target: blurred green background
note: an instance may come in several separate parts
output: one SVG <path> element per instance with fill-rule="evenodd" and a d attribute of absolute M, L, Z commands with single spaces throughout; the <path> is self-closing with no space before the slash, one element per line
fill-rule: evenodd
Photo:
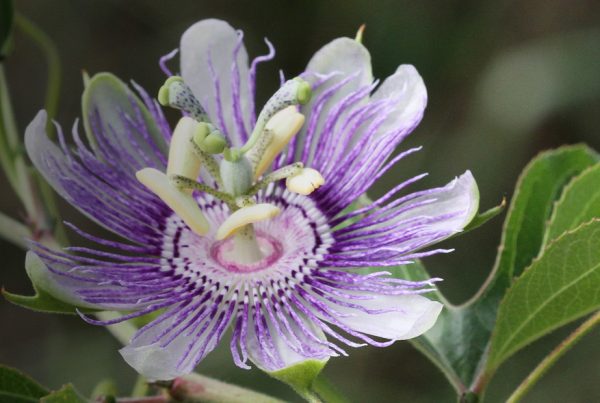
<path fill-rule="evenodd" d="M 277 48 L 277 59 L 259 70 L 259 105 L 278 85 L 278 68 L 289 77 L 300 72 L 318 47 L 339 36 L 353 36 L 362 22 L 366 24 L 364 43 L 372 53 L 375 77 L 385 78 L 401 63 L 413 63 L 423 76 L 429 92 L 429 105 L 424 120 L 402 148 L 422 144 L 425 150 L 397 165 L 372 192 L 376 196 L 398 181 L 424 171 L 431 174 L 420 186 L 440 185 L 469 168 L 478 180 L 484 209 L 498 203 L 504 196 L 510 197 L 520 170 L 538 151 L 569 143 L 586 142 L 600 151 L 600 1 L 576 0 L 477 1 L 473 0 L 419 1 L 220 1 L 18 0 L 15 7 L 45 30 L 57 45 L 63 65 L 60 108 L 57 118 L 67 130 L 80 112 L 81 72 L 111 71 L 124 79 L 133 79 L 154 94 L 165 78 L 156 64 L 159 57 L 178 46 L 179 36 L 193 21 L 211 17 L 223 18 L 244 31 L 250 56 L 267 52 L 262 37 L 267 36 Z M 124 394 L 129 392 L 136 375 L 118 356 L 118 344 L 104 328 L 87 325 L 75 317 L 45 315 L 21 310 L 2 301 L 0 305 L 0 362 L 20 368 L 48 386 L 57 387 L 71 380 L 83 392 L 89 393 L 97 381 L 109 377 L 115 378 Z M 456 398 L 440 372 L 408 344 L 400 342 L 387 349 L 367 348 L 352 351 L 350 357 L 331 360 L 324 374 L 354 402 L 451 402 Z M 440 288 L 456 304 L 468 299 L 485 279 L 494 262 L 503 216 L 484 227 L 443 246 L 457 248 L 454 254 L 429 258 L 424 262 L 432 274 L 446 279 Z M 597 328 L 563 358 L 524 400 L 528 402 L 600 402 L 600 332 Z M 22 130 L 43 104 L 46 68 L 41 52 L 18 30 L 15 36 L 15 48 L 6 65 L 17 118 Z M 491 383 L 488 396 L 490 402 L 501 402 L 535 364 L 569 332 L 567 327 L 529 347 L 505 364 Z M 225 345 L 200 364 L 199 372 L 267 392 L 292 401 L 300 401 L 289 389 L 258 372 L 235 368 Z M 23 268 L 24 252 L 2 241 L 0 283 L 13 292 L 31 292 Z M 0 210 L 20 217 L 21 211 L 16 199 L 6 190 L 0 198 Z M 85 227 L 90 225 L 67 205 L 61 206 L 66 218 Z M 1 187 L 10 189 L 3 178 Z"/>

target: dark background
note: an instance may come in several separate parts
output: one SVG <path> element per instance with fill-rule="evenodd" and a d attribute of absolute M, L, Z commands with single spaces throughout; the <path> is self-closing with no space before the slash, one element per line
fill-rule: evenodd
<path fill-rule="evenodd" d="M 600 2 L 577 0 L 473 1 L 458 0 L 436 1 L 183 1 L 17 0 L 16 8 L 46 31 L 56 43 L 63 63 L 61 97 L 58 119 L 68 130 L 80 111 L 81 69 L 91 72 L 110 71 L 125 79 L 133 79 L 154 94 L 165 78 L 156 64 L 159 57 L 178 46 L 179 36 L 193 21 L 213 17 L 224 19 L 245 32 L 246 45 L 252 57 L 267 52 L 262 37 L 267 36 L 278 50 L 275 61 L 259 69 L 259 106 L 277 86 L 279 67 L 289 76 L 299 73 L 316 50 L 337 36 L 353 36 L 362 23 L 367 24 L 363 42 L 372 53 L 375 77 L 385 78 L 401 63 L 413 63 L 423 76 L 429 92 L 429 105 L 423 122 L 402 148 L 422 144 L 425 150 L 399 164 L 372 192 L 379 195 L 390 185 L 421 172 L 431 173 L 422 186 L 441 185 L 470 168 L 480 185 L 482 208 L 487 208 L 510 196 L 519 173 L 528 161 L 540 151 L 564 144 L 585 142 L 600 150 Z M 76 317 L 46 315 L 29 312 L 0 301 L 0 362 L 17 367 L 53 388 L 70 381 L 87 394 L 101 378 L 114 377 L 125 395 L 132 387 L 136 374 L 119 358 L 118 344 L 105 329 L 85 324 Z M 440 372 L 406 342 L 400 342 L 386 349 L 366 348 L 352 351 L 349 358 L 331 359 L 324 374 L 355 402 L 453 402 L 453 393 Z M 500 237 L 503 215 L 480 229 L 443 246 L 457 248 L 454 254 L 428 258 L 425 263 L 432 274 L 446 279 L 440 289 L 455 303 L 463 302 L 475 292 L 491 269 Z M 525 402 L 600 402 L 600 353 L 598 347 L 600 333 L 597 329 L 566 355 L 530 393 Z M 15 49 L 6 66 L 18 122 L 22 130 L 43 105 L 46 68 L 40 50 L 18 31 L 15 37 Z M 540 359 L 568 333 L 567 327 L 531 346 L 505 364 L 491 383 L 488 396 L 490 402 L 503 401 Z M 198 367 L 202 373 L 265 391 L 283 398 L 299 400 L 287 387 L 256 371 L 245 371 L 233 366 L 227 347 L 223 345 Z M 31 292 L 23 267 L 24 252 L 2 241 L 0 283 L 13 292 Z M 0 210 L 19 217 L 21 210 L 3 178 Z M 68 205 L 61 206 L 66 218 L 87 225 Z"/>

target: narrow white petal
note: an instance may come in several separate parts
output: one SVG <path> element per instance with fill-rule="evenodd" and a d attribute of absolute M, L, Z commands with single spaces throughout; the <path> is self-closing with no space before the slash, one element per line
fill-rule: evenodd
<path fill-rule="evenodd" d="M 394 108 L 385 122 L 378 130 L 379 135 L 394 134 L 401 132 L 405 132 L 411 129 L 418 124 L 422 117 L 427 103 L 427 91 L 423 80 L 415 68 L 411 65 L 401 65 L 392 76 L 388 77 L 374 93 L 371 97 L 372 101 L 376 101 L 388 99 L 393 103 Z"/>
<path fill-rule="evenodd" d="M 377 295 L 372 299 L 359 301 L 361 305 L 370 310 L 395 310 L 390 312 L 375 314 L 363 312 L 356 309 L 340 307 L 336 305 L 334 309 L 343 314 L 349 314 L 353 316 L 343 316 L 336 319 L 354 330 L 367 334 L 393 340 L 404 340 L 416 337 L 424 333 L 433 326 L 443 307 L 441 303 L 431 300 L 419 295 L 405 295 L 393 296 Z"/>
<path fill-rule="evenodd" d="M 243 124 L 249 129 L 250 123 L 248 76 L 249 78 L 248 56 L 243 43 L 236 53 L 240 38 L 238 32 L 226 22 L 215 19 L 206 19 L 198 22 L 186 30 L 181 39 L 181 73 L 183 78 L 202 105 L 207 111 L 212 123 L 226 131 L 236 146 L 240 146 L 242 138 L 236 118 L 235 103 L 239 104 Z M 236 63 L 239 74 L 239 98 L 234 95 L 232 85 L 234 78 L 232 70 Z M 218 94 L 216 88 L 217 80 L 219 88 Z M 219 115 L 219 100 L 221 112 Z"/>

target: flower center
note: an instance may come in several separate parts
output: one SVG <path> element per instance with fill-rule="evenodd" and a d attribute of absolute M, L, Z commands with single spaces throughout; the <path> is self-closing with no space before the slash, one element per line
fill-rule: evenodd
<path fill-rule="evenodd" d="M 260 260 L 250 263 L 241 263 L 239 260 L 239 246 L 236 247 L 235 238 L 231 237 L 213 244 L 210 251 L 210 256 L 225 270 L 232 273 L 248 273 L 260 271 L 268 268 L 279 260 L 283 253 L 283 246 L 277 239 L 263 232 L 256 232 L 256 240 L 262 256 Z"/>

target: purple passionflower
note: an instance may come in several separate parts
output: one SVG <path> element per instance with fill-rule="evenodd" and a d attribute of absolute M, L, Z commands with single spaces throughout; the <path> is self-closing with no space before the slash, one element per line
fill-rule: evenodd
<path fill-rule="evenodd" d="M 128 312 L 117 320 L 101 321 L 82 315 L 90 323 L 108 325 L 157 311 L 159 315 L 140 329 L 121 353 L 131 366 L 150 379 L 170 379 L 191 372 L 231 328 L 231 351 L 235 364 L 248 369 L 248 359 L 264 370 L 275 371 L 309 360 L 323 360 L 346 353 L 342 346 L 387 346 L 395 341 L 417 337 L 432 327 L 443 306 L 423 296 L 438 279 L 416 282 L 396 278 L 387 270 L 444 250 L 422 250 L 461 231 L 477 213 L 478 189 L 469 171 L 442 187 L 396 196 L 425 175 L 404 181 L 374 202 L 362 203 L 370 186 L 413 149 L 390 158 L 396 147 L 420 122 L 427 100 L 425 85 L 414 67 L 405 64 L 380 84 L 373 80 L 368 50 L 356 40 L 339 37 L 316 52 L 301 77 L 285 82 L 256 119 L 254 109 L 256 68 L 260 62 L 274 58 L 273 50 L 249 63 L 240 32 L 220 20 L 203 20 L 190 27 L 181 38 L 181 76 L 168 79 L 159 96 L 160 101 L 183 110 L 184 116 L 172 132 L 157 103 L 137 86 L 141 100 L 113 77 L 102 73 L 88 82 L 84 98 L 84 124 L 90 145 L 81 140 L 74 125 L 74 147 L 69 146 L 59 129 L 59 146 L 51 142 L 45 134 L 46 114 L 42 110 L 26 130 L 26 148 L 34 164 L 59 194 L 88 217 L 122 238 L 118 241 L 98 237 L 71 226 L 76 233 L 96 243 L 97 247 L 72 247 L 65 253 L 35 243 L 27 258 L 43 268 L 46 290 L 63 300 L 85 308 Z"/>

